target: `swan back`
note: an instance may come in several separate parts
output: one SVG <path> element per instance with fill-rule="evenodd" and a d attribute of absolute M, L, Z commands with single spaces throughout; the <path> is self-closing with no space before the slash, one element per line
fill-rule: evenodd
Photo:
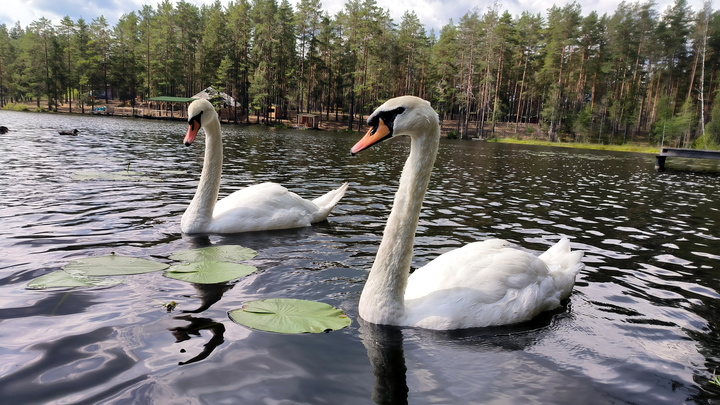
<path fill-rule="evenodd" d="M 501 239 L 494 239 L 472 243 L 441 255 L 411 275 L 405 293 L 406 310 L 404 324 L 432 329 L 455 329 L 517 323 L 529 320 L 542 312 L 560 307 L 561 301 L 569 296 L 577 273 L 583 266 L 581 262 L 582 252 L 571 252 L 569 240 L 565 237 L 539 257 L 527 250 Z"/>

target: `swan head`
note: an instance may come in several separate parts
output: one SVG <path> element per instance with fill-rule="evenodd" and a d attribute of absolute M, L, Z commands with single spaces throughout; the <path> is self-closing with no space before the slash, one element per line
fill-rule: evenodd
<path fill-rule="evenodd" d="M 203 99 L 199 99 L 192 102 L 188 107 L 188 123 L 189 125 L 188 130 L 183 142 L 186 146 L 190 146 L 194 141 L 201 127 L 204 127 L 213 120 L 217 120 L 217 113 L 212 104 L 207 100 Z"/>
<path fill-rule="evenodd" d="M 351 148 L 351 153 L 355 154 L 373 145 L 398 135 L 419 136 L 439 136 L 439 123 L 438 116 L 432 107 L 429 101 L 413 96 L 402 96 L 387 100 L 370 115 L 367 121 L 370 128 L 363 138 Z"/>

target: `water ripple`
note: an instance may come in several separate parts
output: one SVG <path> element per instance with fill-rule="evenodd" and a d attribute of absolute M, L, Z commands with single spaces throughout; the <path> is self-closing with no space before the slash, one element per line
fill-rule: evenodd
<path fill-rule="evenodd" d="M 696 171 L 653 172 L 653 156 L 475 142 L 443 141 L 421 215 L 412 267 L 419 267 L 443 252 L 473 241 L 500 236 L 539 253 L 566 234 L 575 248 L 584 251 L 586 266 L 566 307 L 524 325 L 440 334 L 420 330 L 366 329 L 357 320 L 357 300 L 379 244 L 409 143 L 403 138 L 353 157 L 347 152 L 360 134 L 336 134 L 225 125 L 226 153 L 221 194 L 262 181 L 276 181 L 302 195 L 314 198 L 348 180 L 352 187 L 327 222 L 306 229 L 223 236 L 192 237 L 179 234 L 179 220 L 197 185 L 203 150 L 201 143 L 188 148 L 181 145 L 186 125 L 180 122 L 46 115 L 0 111 L 0 119 L 16 124 L 0 158 L 5 175 L 0 177 L 0 247 L 0 320 L 3 342 L 0 352 L 0 395 L 9 402 L 129 402 L 160 398 L 170 402 L 257 403 L 261 399 L 302 403 L 368 403 L 371 398 L 392 399 L 394 394 L 373 378 L 379 372 L 406 388 L 411 403 L 518 402 L 569 403 L 582 396 L 588 403 L 719 402 L 720 395 L 706 380 L 720 365 L 719 321 L 715 308 L 719 294 L 720 228 L 720 176 Z M 260 271 L 237 282 L 219 286 L 192 286 L 154 274 L 131 277 L 117 287 L 101 290 L 47 292 L 24 290 L 28 280 L 55 270 L 75 258 L 115 253 L 166 261 L 174 251 L 212 244 L 240 244 L 260 252 L 252 262 Z M 308 298 L 342 307 L 355 321 L 349 329 L 329 334 L 303 338 L 253 332 L 229 322 L 226 312 L 248 300 L 271 297 Z M 165 313 L 157 303 L 177 300 L 181 312 Z M 78 137 L 58 138 L 57 128 L 79 128 Z M 80 179 L 78 172 L 119 175 Z"/>

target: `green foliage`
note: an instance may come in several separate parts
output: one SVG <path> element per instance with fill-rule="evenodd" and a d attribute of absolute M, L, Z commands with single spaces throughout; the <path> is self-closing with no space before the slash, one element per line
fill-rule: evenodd
<path fill-rule="evenodd" d="M 13 103 L 7 103 L 3 108 L 4 110 L 21 111 L 29 111 L 29 107 L 25 104 Z"/>
<path fill-rule="evenodd" d="M 541 140 L 530 140 L 528 139 L 520 140 L 509 138 L 504 138 L 502 139 L 492 139 L 492 141 L 507 143 L 513 143 L 531 145 L 554 146 L 574 148 L 578 148 L 596 150 L 605 150 L 623 152 L 645 153 L 652 154 L 657 154 L 658 150 L 657 147 L 645 145 L 628 143 L 621 145 L 606 145 L 594 143 L 570 142 L 553 142 Z"/>
<path fill-rule="evenodd" d="M 588 142 L 591 136 L 590 132 L 592 128 L 592 112 L 590 106 L 586 106 L 582 111 L 580 111 L 577 117 L 574 121 L 574 126 L 572 132 L 578 134 L 579 138 L 582 142 Z"/>
<path fill-rule="evenodd" d="M 720 386 L 720 376 L 719 376 L 714 373 L 713 372 L 713 376 L 709 381 L 710 383 L 717 386 Z"/>
<path fill-rule="evenodd" d="M 233 96 L 242 106 L 238 112 L 249 122 L 251 113 L 271 126 L 270 107 L 275 106 L 275 120 L 291 111 L 324 113 L 326 119 L 345 116 L 351 129 L 362 129 L 364 116 L 388 97 L 410 93 L 430 100 L 444 120 L 457 121 L 460 137 L 482 134 L 485 128 L 495 131 L 496 123 L 541 124 L 542 132 L 516 135 L 624 144 L 648 133 L 658 144 L 666 134 L 671 145 L 712 145 L 720 142 L 720 125 L 711 120 L 703 138 L 694 115 L 700 103 L 699 91 L 714 90 L 718 85 L 708 83 L 720 66 L 720 16 L 709 9 L 695 15 L 685 0 L 679 0 L 660 14 L 652 2 L 620 3 L 612 15 L 582 14 L 578 3 L 550 7 L 543 15 L 525 12 L 515 17 L 496 4 L 484 10 L 472 9 L 456 23 L 452 22 L 429 34 L 416 13 L 408 10 L 397 23 L 373 0 L 349 0 L 334 17 L 324 11 L 320 0 L 300 0 L 294 8 L 288 0 L 239 0 L 225 4 L 219 2 L 198 6 L 192 3 L 163 1 L 126 14 L 112 28 L 104 17 L 74 21 L 67 16 L 56 25 L 44 17 L 24 28 L 0 26 L 0 107 L 12 102 L 35 102 L 35 109 L 51 111 L 68 104 L 80 107 L 101 102 L 107 91 L 127 105 L 150 95 L 190 96 L 211 85 Z M 714 109 L 720 100 L 703 101 L 706 111 Z M 662 110 L 672 107 L 670 115 Z"/>
<path fill-rule="evenodd" d="M 711 112 L 711 119 L 706 126 L 704 136 L 699 137 L 695 147 L 703 149 L 716 149 L 720 143 L 720 91 L 716 90 L 713 102 L 713 108 Z"/>
<path fill-rule="evenodd" d="M 676 113 L 673 113 L 673 106 L 669 101 L 668 96 L 661 98 L 661 105 L 658 109 L 658 115 L 659 119 L 653 129 L 653 138 L 656 143 L 676 147 L 690 147 L 690 134 L 694 128 L 695 118 L 694 105 L 692 99 L 687 99 Z"/>

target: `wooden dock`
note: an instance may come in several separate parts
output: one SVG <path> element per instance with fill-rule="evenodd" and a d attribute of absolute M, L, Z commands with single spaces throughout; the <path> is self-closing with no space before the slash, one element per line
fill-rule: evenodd
<path fill-rule="evenodd" d="M 656 162 L 655 169 L 662 172 L 665 168 L 665 162 L 667 157 L 695 158 L 696 159 L 713 159 L 720 160 L 720 151 L 716 150 L 704 150 L 694 149 L 678 148 L 662 147 L 659 155 L 656 156 Z"/>

